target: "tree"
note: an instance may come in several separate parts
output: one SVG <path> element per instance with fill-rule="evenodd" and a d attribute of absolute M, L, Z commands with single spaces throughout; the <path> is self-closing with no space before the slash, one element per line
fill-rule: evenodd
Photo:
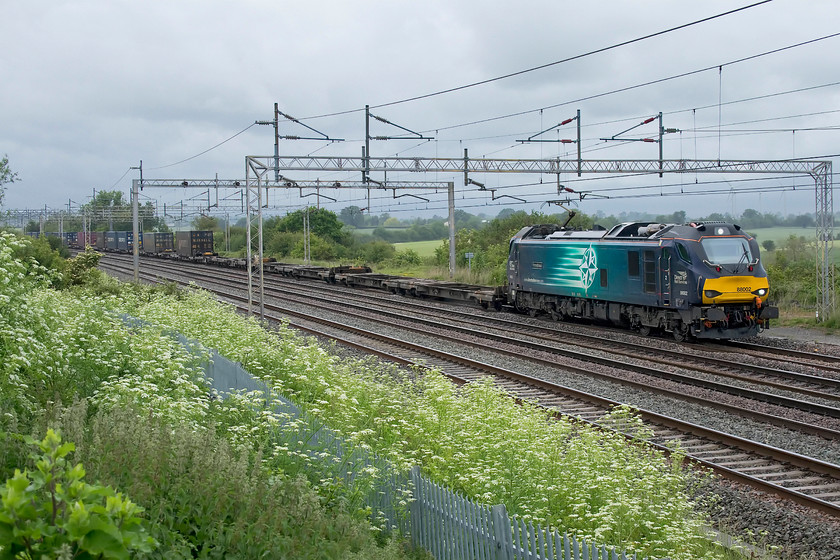
<path fill-rule="evenodd" d="M 143 509 L 110 487 L 87 483 L 84 479 L 86 473 L 81 463 L 74 465 L 65 457 L 76 448 L 71 442 L 62 443 L 60 435 L 49 428 L 44 439 L 39 442 L 28 436 L 24 440 L 38 449 L 30 457 L 35 469 L 22 472 L 18 468 L 0 492 L 0 544 L 3 550 L 2 558 L 35 558 L 60 557 L 114 559 L 131 557 L 134 552 L 151 552 L 158 543 L 148 533 L 141 515 Z"/>
<path fill-rule="evenodd" d="M 316 209 L 310 208 L 307 210 L 301 210 L 291 213 L 285 217 L 280 219 L 276 223 L 276 229 L 279 231 L 294 232 L 302 232 L 304 213 L 308 211 L 309 217 L 309 224 L 311 232 L 325 238 L 329 238 L 335 241 L 341 241 L 344 237 L 343 225 L 338 219 L 335 213 L 324 209 Z"/>
<path fill-rule="evenodd" d="M 339 215 L 339 220 L 344 224 L 358 228 L 364 226 L 365 219 L 362 208 L 355 206 L 350 206 L 342 209 Z"/>
<path fill-rule="evenodd" d="M 16 172 L 12 172 L 8 164 L 8 157 L 6 154 L 0 161 L 0 205 L 2 205 L 5 191 L 4 185 L 8 183 L 14 183 L 19 178 Z"/>
<path fill-rule="evenodd" d="M 82 207 L 83 211 L 92 218 L 92 230 L 105 231 L 109 230 L 126 231 L 133 229 L 132 216 L 132 206 L 129 200 L 125 200 L 123 192 L 119 191 L 99 190 L 93 200 Z M 157 231 L 169 231 L 162 219 L 155 217 L 156 212 L 152 203 L 148 202 L 138 207 L 138 214 L 142 224 L 140 228 L 144 231 L 159 230 Z"/>
<path fill-rule="evenodd" d="M 215 217 L 203 215 L 200 215 L 193 219 L 192 222 L 194 229 L 204 231 L 215 231 L 219 230 L 219 219 Z"/>

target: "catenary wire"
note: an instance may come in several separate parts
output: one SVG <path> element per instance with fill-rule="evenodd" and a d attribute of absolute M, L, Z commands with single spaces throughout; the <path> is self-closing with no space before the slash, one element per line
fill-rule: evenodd
<path fill-rule="evenodd" d="M 762 1 L 697 20 L 650 34 L 621 42 L 563 59 L 511 73 L 422 95 L 370 106 L 372 109 L 396 105 L 428 98 L 458 91 L 513 77 L 565 63 L 625 46 L 713 20 L 719 18 L 727 16 L 771 2 L 773 0 L 762 0 Z M 366 110 L 363 108 L 355 109 L 307 117 L 298 120 L 306 120 L 350 114 Z"/>

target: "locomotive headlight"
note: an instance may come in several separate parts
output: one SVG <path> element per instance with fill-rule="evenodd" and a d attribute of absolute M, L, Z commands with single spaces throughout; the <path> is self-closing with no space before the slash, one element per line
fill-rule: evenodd
<path fill-rule="evenodd" d="M 763 288 L 761 288 L 754 291 L 753 292 L 754 294 L 758 296 L 762 296 L 766 295 L 767 291 L 767 289 Z"/>
<path fill-rule="evenodd" d="M 704 296 L 709 299 L 712 299 L 721 296 L 722 294 L 721 292 L 714 290 L 705 290 L 704 292 Z"/>

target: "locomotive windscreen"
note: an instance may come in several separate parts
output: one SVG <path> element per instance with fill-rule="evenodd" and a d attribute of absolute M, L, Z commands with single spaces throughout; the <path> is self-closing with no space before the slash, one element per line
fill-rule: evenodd
<path fill-rule="evenodd" d="M 729 264 L 752 263 L 754 260 L 749 247 L 747 240 L 743 238 L 705 238 L 700 242 L 707 256 L 710 263 L 724 265 Z"/>

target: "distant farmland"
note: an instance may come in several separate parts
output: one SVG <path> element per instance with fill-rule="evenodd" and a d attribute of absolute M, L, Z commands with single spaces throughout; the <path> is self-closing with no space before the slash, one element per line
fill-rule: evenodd
<path fill-rule="evenodd" d="M 433 256 L 436 248 L 442 245 L 443 241 L 441 240 L 433 240 L 429 241 L 424 241 L 400 243 L 395 243 L 394 246 L 397 251 L 405 251 L 410 249 L 415 251 L 419 256 L 424 257 Z"/>

